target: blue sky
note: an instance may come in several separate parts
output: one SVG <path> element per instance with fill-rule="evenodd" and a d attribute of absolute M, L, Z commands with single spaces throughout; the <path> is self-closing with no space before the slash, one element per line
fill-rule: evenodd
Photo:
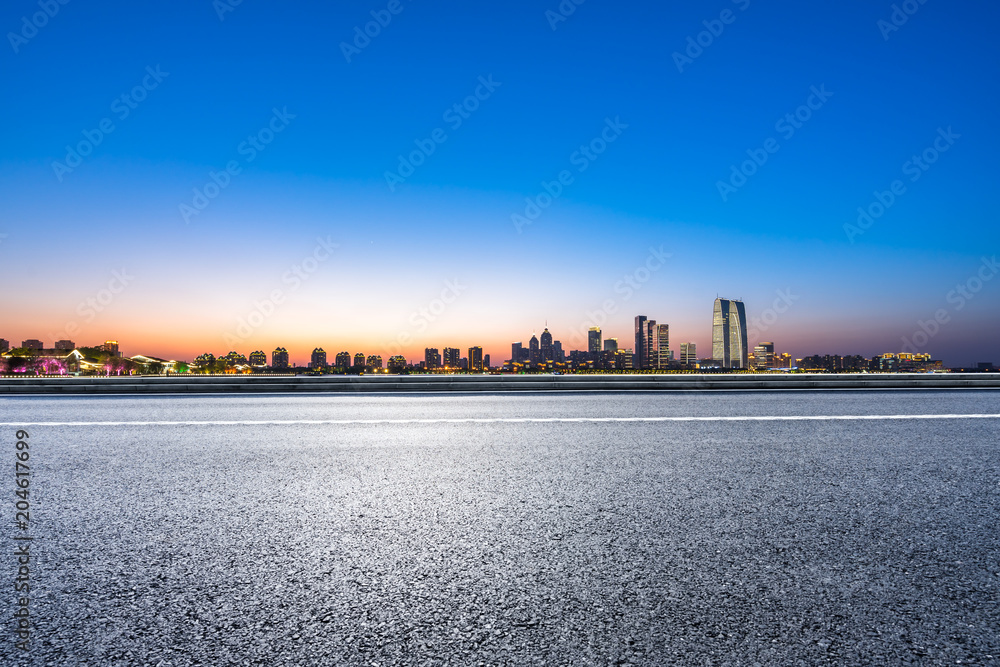
<path fill-rule="evenodd" d="M 1000 280 L 984 279 L 998 243 L 995 196 L 998 45 L 992 33 L 1000 8 L 975 2 L 909 2 L 895 17 L 892 3 L 584 2 L 557 22 L 560 3 L 348 2 L 331 5 L 246 0 L 235 6 L 205 0 L 149 8 L 123 2 L 63 4 L 33 32 L 41 4 L 17 0 L 0 11 L 3 150 L 0 154 L 0 275 L 7 286 L 0 338 L 47 338 L 75 322 L 77 343 L 113 337 L 128 341 L 126 352 L 181 356 L 286 345 L 301 360 L 314 346 L 385 354 L 405 334 L 404 353 L 416 359 L 423 347 L 485 345 L 497 360 L 546 324 L 572 349 L 571 332 L 600 323 L 607 334 L 628 340 L 636 313 L 671 323 L 674 342 L 696 341 L 707 353 L 714 296 L 744 297 L 750 315 L 774 320 L 758 334 L 797 356 L 817 353 L 870 354 L 896 350 L 942 308 L 949 317 L 920 349 L 955 365 L 1000 358 L 996 337 Z M 329 238 L 338 248 L 297 286 L 282 277 L 314 252 L 318 238 Z M 511 217 L 522 214 L 563 171 L 568 183 L 538 217 L 519 229 Z M 91 318 L 85 307 L 123 267 L 135 277 Z M 616 285 L 643 268 L 652 248 L 671 257 L 628 295 Z M 465 288 L 433 321 L 420 314 L 455 280 Z M 413 172 L 389 185 L 386 175 L 423 145 Z M 947 296 L 980 273 L 981 288 L 961 305 Z M 855 227 L 859 207 L 878 213 L 896 182 L 897 193 L 867 228 Z M 101 141 L 68 172 L 67 149 Z M 266 316 L 234 343 L 236 327 L 258 309 Z M 796 297 L 776 318 L 767 312 L 781 292 Z M 378 35 L 344 50 L 378 16 Z M 258 305 L 277 289 L 284 299 L 269 313 Z M 191 214 L 206 187 L 216 195 Z M 911 162 L 926 151 L 933 164 Z M 751 175 L 732 179 L 733 167 Z"/>

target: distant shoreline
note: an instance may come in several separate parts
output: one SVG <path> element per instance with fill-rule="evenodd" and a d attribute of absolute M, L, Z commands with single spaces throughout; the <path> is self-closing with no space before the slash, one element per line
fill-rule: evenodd
<path fill-rule="evenodd" d="M 497 393 L 526 391 L 535 392 L 608 391 L 750 391 L 904 389 L 1000 389 L 1000 373 L 894 374 L 733 374 L 613 375 L 448 375 L 352 376 L 198 376 L 46 377 L 0 378 L 0 395 L 66 395 L 192 393 L 258 394 L 263 393 L 459 393 L 474 392 Z"/>

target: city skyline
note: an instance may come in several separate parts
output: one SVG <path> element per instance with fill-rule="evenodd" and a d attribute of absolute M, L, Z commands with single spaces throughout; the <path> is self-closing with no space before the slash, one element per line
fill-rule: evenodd
<path fill-rule="evenodd" d="M 36 26 L 37 2 L 9 3 L 0 13 L 7 38 L 0 84 L 12 94 L 0 113 L 6 141 L 0 164 L 0 280 L 14 288 L 4 291 L 4 337 L 101 340 L 110 336 L 177 358 L 212 350 L 287 348 L 300 356 L 320 342 L 416 356 L 428 345 L 478 346 L 502 355 L 513 338 L 547 323 L 568 348 L 583 349 L 591 325 L 625 342 L 636 312 L 669 324 L 671 338 L 712 346 L 703 304 L 723 294 L 746 302 L 748 321 L 768 322 L 761 338 L 777 338 L 793 353 L 877 354 L 909 344 L 957 366 L 999 356 L 993 332 L 1000 328 L 997 205 L 992 180 L 1000 139 L 992 119 L 1000 46 L 991 35 L 1000 7 L 968 2 L 917 4 L 917 12 L 893 18 L 892 3 L 846 2 L 795 8 L 739 0 L 709 5 L 581 4 L 570 15 L 533 3 L 419 5 L 403 2 L 387 16 L 384 2 L 278 7 L 252 3 L 129 8 L 68 4 Z"/>
<path fill-rule="evenodd" d="M 717 297 L 714 302 L 711 336 L 710 355 L 700 357 L 697 353 L 700 345 L 695 341 L 670 343 L 670 325 L 642 315 L 635 316 L 633 322 L 634 343 L 632 348 L 624 347 L 617 336 L 605 336 L 601 326 L 589 326 L 583 346 L 565 345 L 550 332 L 547 322 L 540 336 L 533 333 L 525 346 L 524 340 L 511 342 L 509 356 L 486 353 L 481 345 L 469 346 L 467 357 L 462 357 L 462 347 L 425 347 L 416 354 L 405 354 L 397 343 L 383 353 L 379 350 L 351 353 L 341 348 L 333 362 L 328 362 L 328 353 L 322 346 L 313 348 L 306 362 L 290 353 L 286 347 L 278 346 L 268 353 L 265 346 L 248 353 L 235 349 L 217 355 L 209 349 L 188 357 L 175 357 L 175 361 L 210 363 L 216 359 L 227 359 L 230 364 L 260 367 L 322 369 L 328 367 L 348 368 L 362 366 L 379 369 L 396 360 L 412 366 L 421 365 L 428 370 L 443 369 L 483 370 L 509 364 L 531 366 L 570 362 L 574 366 L 584 359 L 599 368 L 626 370 L 663 370 L 713 361 L 721 369 L 794 368 L 790 361 L 806 359 L 786 351 L 776 352 L 774 341 L 757 340 L 769 328 L 766 319 L 754 319 L 748 327 L 743 301 Z M 834 358 L 865 360 L 887 355 L 918 356 L 929 360 L 933 357 L 913 341 L 904 340 L 900 350 L 888 349 L 873 355 L 833 353 Z M 47 349 L 71 351 L 78 347 L 73 340 L 60 339 L 49 349 L 41 339 L 22 340 L 20 347 L 39 351 Z M 120 353 L 118 340 L 108 340 L 97 346 L 115 356 L 130 356 Z M 18 346 L 0 337 L 0 354 Z M 973 367 L 993 362 L 980 360 L 954 367 Z M 830 352 L 819 354 L 814 350 L 809 359 L 831 358 Z M 772 310 L 775 318 L 782 314 L 777 300 Z M 153 355 L 148 358 L 164 360 L 170 358 Z M 928 330 L 924 330 L 926 340 L 932 338 Z M 938 367 L 948 367 L 937 358 Z M 773 363 L 780 357 L 782 365 Z M 491 358 L 499 362 L 492 366 Z M 370 350 L 371 345 L 361 345 Z"/>

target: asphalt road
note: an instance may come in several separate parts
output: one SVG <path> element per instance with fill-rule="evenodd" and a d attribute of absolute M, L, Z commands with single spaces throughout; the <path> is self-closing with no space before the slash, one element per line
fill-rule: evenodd
<path fill-rule="evenodd" d="M 997 664 L 1000 660 L 1000 419 L 713 421 L 713 417 L 1000 414 L 999 392 L 847 392 L 802 394 L 419 396 L 307 396 L 0 399 L 0 422 L 87 422 L 87 425 L 31 425 L 31 650 L 18 651 L 12 631 L 0 636 L 0 664 L 74 665 L 775 664 Z M 5 425 L 3 451 L 4 579 L 14 578 L 14 426 Z M 439 419 L 546 419 L 555 417 L 612 421 L 434 422 Z M 5 619 L 17 608 L 11 584 L 4 582 Z M 694 415 L 707 421 L 613 421 Z M 268 420 L 301 423 L 169 423 Z"/>

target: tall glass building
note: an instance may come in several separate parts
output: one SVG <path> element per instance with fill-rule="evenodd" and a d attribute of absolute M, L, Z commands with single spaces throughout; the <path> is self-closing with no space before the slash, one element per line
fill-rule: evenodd
<path fill-rule="evenodd" d="M 749 362 L 749 354 L 747 336 L 747 327 L 745 309 L 742 301 L 717 298 L 714 305 L 713 326 L 713 358 L 724 368 L 748 368 Z"/>

